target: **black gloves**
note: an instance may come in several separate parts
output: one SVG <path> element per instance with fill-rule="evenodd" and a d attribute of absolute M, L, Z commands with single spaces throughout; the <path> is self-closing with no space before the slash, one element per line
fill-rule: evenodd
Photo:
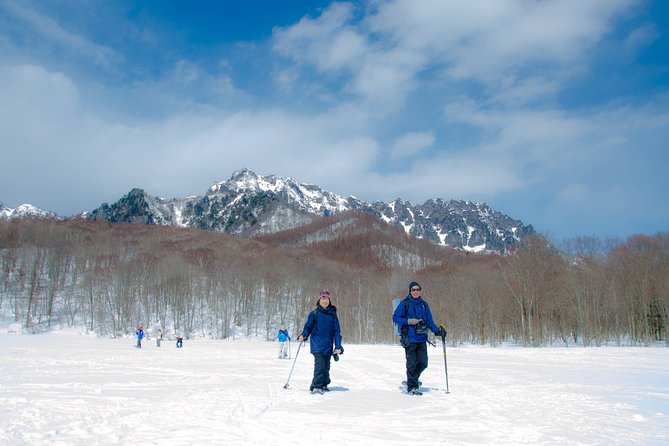
<path fill-rule="evenodd" d="M 435 336 L 441 337 L 444 338 L 446 337 L 447 332 L 444 326 L 442 325 L 440 325 L 438 330 L 435 332 Z"/>

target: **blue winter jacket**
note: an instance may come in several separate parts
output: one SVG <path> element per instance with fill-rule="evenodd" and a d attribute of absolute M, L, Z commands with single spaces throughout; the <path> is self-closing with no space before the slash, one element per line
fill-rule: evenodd
<path fill-rule="evenodd" d="M 285 342 L 291 339 L 290 338 L 290 337 L 287 330 L 279 330 L 277 335 L 279 343 L 280 342 Z"/>
<path fill-rule="evenodd" d="M 302 331 L 302 335 L 305 340 L 311 336 L 310 341 L 310 350 L 312 354 L 317 353 L 328 356 L 332 355 L 334 349 L 342 349 L 341 343 L 342 339 L 339 321 L 336 314 L 336 306 L 330 305 L 325 309 L 319 306 L 310 313 Z M 315 313 L 318 312 L 318 316 L 315 321 Z"/>
<path fill-rule="evenodd" d="M 402 328 L 408 326 L 408 339 L 409 343 L 417 343 L 426 342 L 428 339 L 427 333 L 417 334 L 413 325 L 408 325 L 407 321 L 410 318 L 421 319 L 426 322 L 429 329 L 435 334 L 440 330 L 434 322 L 428 303 L 421 298 L 414 298 L 409 295 L 401 301 L 395 310 L 392 318 L 394 323 L 398 324 Z M 409 304 L 405 315 L 406 300 Z"/>
<path fill-rule="evenodd" d="M 144 336 L 144 334 L 143 330 L 137 330 L 136 333 L 138 340 L 142 340 Z"/>

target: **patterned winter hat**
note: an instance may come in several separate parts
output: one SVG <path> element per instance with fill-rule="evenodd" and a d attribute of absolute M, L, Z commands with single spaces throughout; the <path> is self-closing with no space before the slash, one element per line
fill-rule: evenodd
<path fill-rule="evenodd" d="M 324 297 L 329 298 L 327 299 L 331 302 L 330 292 L 325 290 L 321 290 L 319 293 L 319 296 L 316 302 L 316 305 L 318 305 L 321 298 Z"/>

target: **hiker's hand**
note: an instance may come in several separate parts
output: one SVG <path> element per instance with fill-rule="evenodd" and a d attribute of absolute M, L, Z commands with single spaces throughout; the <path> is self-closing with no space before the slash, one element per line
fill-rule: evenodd
<path fill-rule="evenodd" d="M 303 342 L 304 341 L 304 337 L 301 335 L 296 339 L 300 342 Z"/>
<path fill-rule="evenodd" d="M 334 355 L 338 355 L 342 353 L 342 350 L 338 349 L 335 349 L 333 353 Z"/>
<path fill-rule="evenodd" d="M 416 325 L 420 323 L 422 319 L 410 318 L 406 320 L 409 325 Z"/>

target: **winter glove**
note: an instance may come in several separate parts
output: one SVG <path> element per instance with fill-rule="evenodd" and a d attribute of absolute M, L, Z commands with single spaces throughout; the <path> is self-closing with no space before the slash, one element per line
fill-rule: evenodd
<path fill-rule="evenodd" d="M 412 318 L 408 318 L 407 321 L 408 324 L 411 325 L 415 325 L 419 324 L 422 320 L 420 319 Z"/>
<path fill-rule="evenodd" d="M 439 329 L 435 332 L 435 336 L 436 336 L 444 338 L 446 336 L 447 332 L 444 326 L 439 326 Z"/>

